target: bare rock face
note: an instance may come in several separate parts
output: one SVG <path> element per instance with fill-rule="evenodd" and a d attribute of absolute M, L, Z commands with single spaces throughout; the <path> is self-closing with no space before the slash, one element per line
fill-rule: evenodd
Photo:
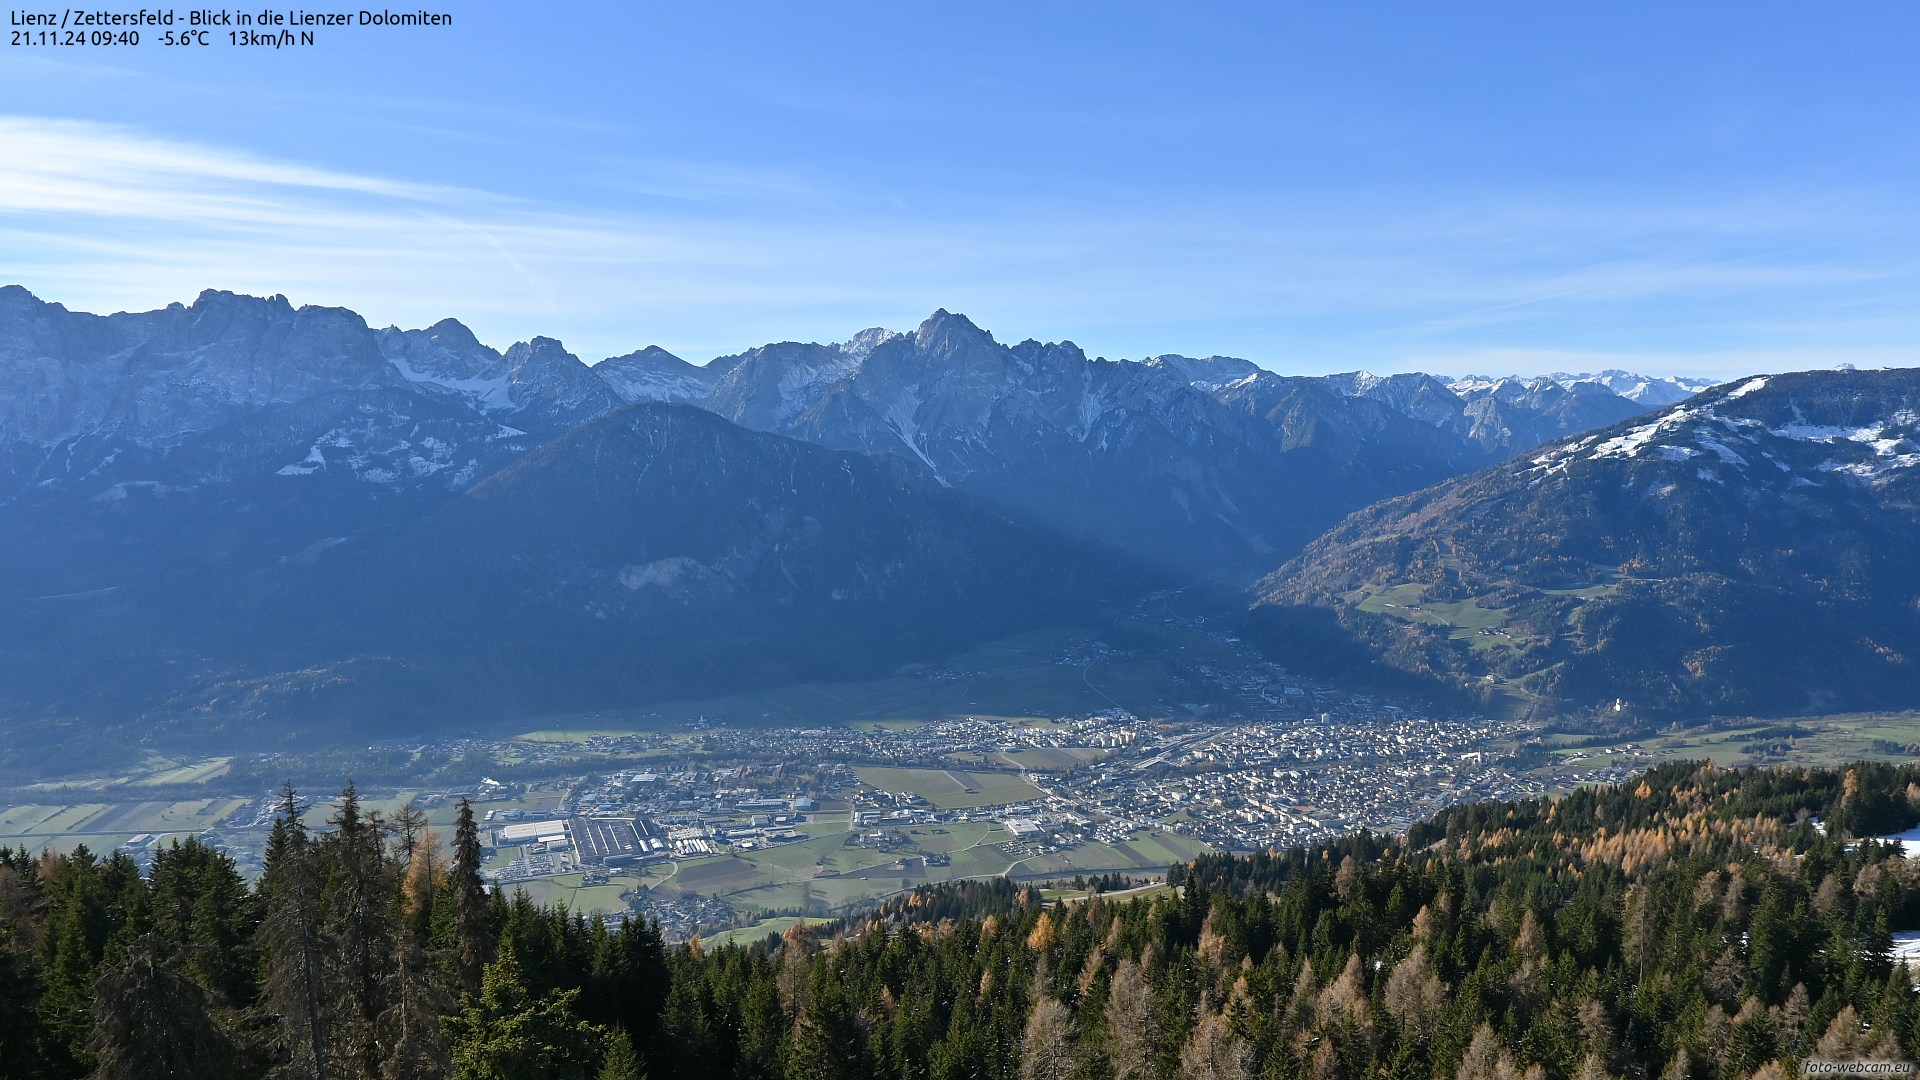
<path fill-rule="evenodd" d="M 141 444 L 163 446 L 194 432 L 209 429 L 242 411 L 295 402 L 324 392 L 400 385 L 399 375 L 381 356 L 371 332 L 357 315 L 343 309 L 291 306 L 284 297 L 256 298 L 208 290 L 189 307 L 176 304 L 159 311 L 103 317 L 70 312 L 11 285 L 0 291 L 0 438 L 49 445 L 109 429 Z"/>
<path fill-rule="evenodd" d="M 1140 363 L 1089 358 L 1071 342 L 1002 344 L 963 316 L 940 310 L 909 334 L 870 330 L 841 345 L 783 343 L 721 360 L 706 398 L 687 398 L 743 425 L 835 447 L 897 454 L 1013 517 L 1106 545 L 1183 578 L 1231 578 L 1266 570 L 1353 509 L 1504 458 L 1564 433 L 1612 422 L 1645 408 L 1596 384 L 1569 389 L 1550 382 L 1519 401 L 1489 394 L 1481 405 L 1431 375 L 1282 377 L 1238 358 L 1161 356 Z"/>
<path fill-rule="evenodd" d="M 649 346 L 642 350 L 598 362 L 592 369 L 623 402 L 631 404 L 654 401 L 702 405 L 711 394 L 716 373 L 711 368 L 693 365 L 657 346 Z"/>

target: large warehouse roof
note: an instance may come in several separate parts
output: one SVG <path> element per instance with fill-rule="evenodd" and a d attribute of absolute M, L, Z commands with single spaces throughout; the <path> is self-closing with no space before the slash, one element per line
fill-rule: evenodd
<path fill-rule="evenodd" d="M 521 823 L 506 826 L 500 830 L 501 839 L 510 842 L 533 840 L 552 835 L 564 833 L 565 821 L 558 819 Z"/>

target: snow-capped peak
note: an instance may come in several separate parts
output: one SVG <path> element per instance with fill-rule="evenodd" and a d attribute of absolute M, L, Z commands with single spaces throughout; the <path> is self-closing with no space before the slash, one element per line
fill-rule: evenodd
<path fill-rule="evenodd" d="M 1577 373 L 1557 372 L 1530 378 L 1517 375 L 1498 376 L 1469 374 L 1449 381 L 1448 385 L 1454 392 L 1468 397 L 1536 389 L 1549 384 L 1571 391 L 1593 388 L 1603 389 L 1625 399 L 1653 408 L 1677 403 L 1715 384 L 1710 380 L 1681 376 L 1648 376 L 1617 369 L 1608 369 L 1595 373 Z"/>

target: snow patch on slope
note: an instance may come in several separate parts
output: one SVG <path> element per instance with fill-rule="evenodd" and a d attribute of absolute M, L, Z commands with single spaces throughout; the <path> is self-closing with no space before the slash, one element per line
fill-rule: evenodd
<path fill-rule="evenodd" d="M 410 382 L 438 388 L 468 398 L 483 410 L 490 411 L 512 408 L 512 403 L 509 396 L 509 377 L 504 374 L 491 378 L 457 379 L 413 368 L 401 354 L 388 355 L 389 362 Z"/>

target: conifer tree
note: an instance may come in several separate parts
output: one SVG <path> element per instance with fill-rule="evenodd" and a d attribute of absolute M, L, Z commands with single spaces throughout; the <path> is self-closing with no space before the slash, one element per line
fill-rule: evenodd
<path fill-rule="evenodd" d="M 239 1006 L 249 1004 L 256 958 L 251 940 L 257 927 L 256 903 L 232 858 L 203 844 L 196 836 L 158 850 L 148 876 L 152 929 L 164 940 L 181 949 L 180 970 L 215 995 L 215 1003 Z"/>
<path fill-rule="evenodd" d="M 341 794 L 336 811 L 327 821 L 334 828 L 314 844 L 323 880 L 321 927 L 325 956 L 321 981 L 325 999 L 333 1013 L 330 1036 L 336 1066 L 343 1080 L 370 1080 L 381 1071 L 380 1020 L 387 1010 L 398 938 L 393 898 L 396 882 L 385 859 L 383 827 L 377 816 L 362 814 L 356 786 L 350 781 Z"/>
<path fill-rule="evenodd" d="M 646 1074 L 631 1041 L 624 1031 L 616 1030 L 608 1035 L 606 1056 L 595 1080 L 646 1080 Z"/>
<path fill-rule="evenodd" d="M 296 793 L 290 785 L 283 787 L 281 803 L 269 837 L 260 888 L 267 911 L 257 933 L 265 964 L 260 1007 L 278 1025 L 278 1044 L 286 1055 L 282 1071 L 287 1075 L 327 1080 L 335 1074 L 330 1067 L 329 1009 L 322 995 L 321 890 L 320 872 Z"/>
<path fill-rule="evenodd" d="M 453 1080 L 585 1080 L 600 1063 L 606 1051 L 607 1032 L 579 1019 L 574 1011 L 580 991 L 571 988 L 538 999 L 528 991 L 513 949 L 509 944 L 485 970 L 481 991 L 446 1022 L 452 1052 Z"/>
<path fill-rule="evenodd" d="M 1112 1073 L 1116 1080 L 1137 1080 L 1152 1075 L 1160 1037 L 1160 1026 L 1155 1015 L 1152 989 L 1141 967 L 1132 960 L 1123 960 L 1113 975 L 1106 1010 L 1108 1056 Z"/>
<path fill-rule="evenodd" d="M 27 1062 L 31 1060 L 40 1034 L 34 1009 L 38 993 L 31 956 L 22 942 L 20 928 L 8 924 L 5 914 L 0 914 L 0 1062 Z"/>
<path fill-rule="evenodd" d="M 460 985 L 470 994 L 479 990 L 484 969 L 493 958 L 495 945 L 490 901 L 481 875 L 482 847 L 470 801 L 462 797 L 458 805 L 454 842 L 453 863 L 448 873 L 447 896 L 450 907 L 453 964 Z"/>
<path fill-rule="evenodd" d="M 453 1063 L 440 1018 L 454 1010 L 455 1000 L 441 985 L 442 975 L 419 941 L 409 933 L 398 937 L 382 990 L 386 1007 L 376 1020 L 375 1033 L 381 1044 L 380 1074 L 383 1080 L 435 1080 L 448 1074 Z"/>
<path fill-rule="evenodd" d="M 105 953 L 110 921 L 107 892 L 98 862 L 83 843 L 65 857 L 51 857 L 43 862 L 43 876 L 49 879 L 48 926 L 42 949 L 43 983 L 36 1016 L 40 1039 L 37 1053 L 49 1075 L 66 1075 L 85 1071 L 90 1060 L 85 1044 L 93 1025 L 90 1008 L 92 986 Z"/>
<path fill-rule="evenodd" d="M 87 1046 L 95 1061 L 94 1080 L 223 1080 L 236 1075 L 237 1055 L 232 1041 L 211 1017 L 207 991 L 165 962 L 169 946 L 161 934 L 151 933 L 136 939 L 122 961 L 105 971 L 94 986 L 91 1010 L 93 1025 Z"/>

